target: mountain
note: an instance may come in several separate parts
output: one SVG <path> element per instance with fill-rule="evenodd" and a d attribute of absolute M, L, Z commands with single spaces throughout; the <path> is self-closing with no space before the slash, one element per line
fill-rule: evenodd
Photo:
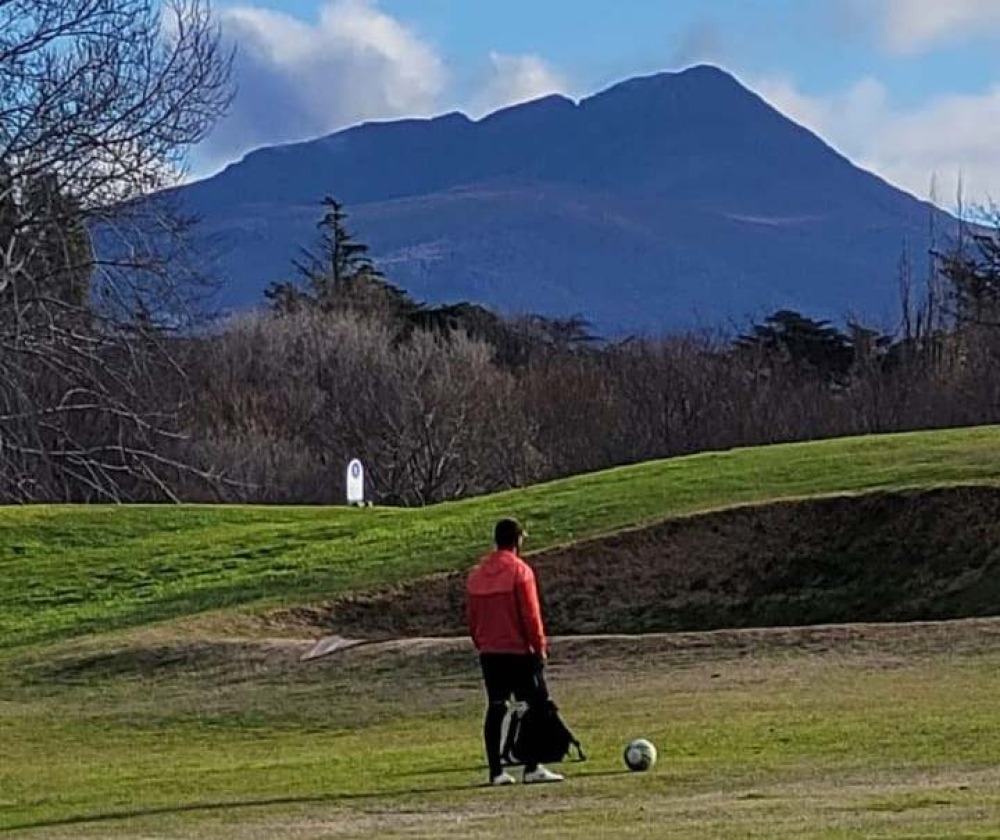
<path fill-rule="evenodd" d="M 314 141 L 257 150 L 213 177 L 178 190 L 183 208 L 201 218 L 203 244 L 221 281 L 221 304 L 229 309 L 257 305 L 270 281 L 293 276 L 289 261 L 314 240 L 320 198 L 331 194 L 348 206 L 350 228 L 367 244 L 390 279 L 426 302 L 473 300 L 509 313 L 582 314 L 606 332 L 647 331 L 738 321 L 784 306 L 835 320 L 853 312 L 884 323 L 897 309 L 897 264 L 905 246 L 915 258 L 926 252 L 931 215 L 950 225 L 951 218 L 855 165 L 718 68 L 703 66 L 628 80 L 577 103 L 557 95 L 502 110 L 475 122 L 456 112 L 432 119 L 363 124 Z"/>

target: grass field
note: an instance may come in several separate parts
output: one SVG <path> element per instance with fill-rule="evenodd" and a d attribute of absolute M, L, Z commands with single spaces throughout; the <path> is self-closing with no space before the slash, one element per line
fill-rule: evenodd
<path fill-rule="evenodd" d="M 1000 836 L 1000 709 L 1000 623 L 984 620 L 921 627 L 730 633 L 556 644 L 550 681 L 591 759 L 566 766 L 567 784 L 542 788 L 484 789 L 479 737 L 481 706 L 473 657 L 455 644 L 399 650 L 362 649 L 308 665 L 297 663 L 298 646 L 171 646 L 90 657 L 81 651 L 4 674 L 0 716 L 0 834 L 38 838 L 221 838 L 500 837 L 911 838 Z M 660 762 L 651 774 L 629 775 L 618 758 L 624 741 L 641 733 L 660 745 Z"/>
<path fill-rule="evenodd" d="M 513 512 L 529 524 L 530 551 L 698 511 L 791 498 L 941 484 L 1000 482 L 1000 428 L 975 429 L 861 438 L 713 453 L 628 467 L 493 496 L 419 510 L 261 507 L 41 507 L 0 509 L 0 649 L 234 607 L 255 609 L 322 598 L 368 586 L 382 586 L 431 572 L 463 568 L 484 549 L 496 517 Z"/>
<path fill-rule="evenodd" d="M 38 838 L 553 837 L 867 838 L 1000 837 L 1000 621 L 561 640 L 553 651 L 550 683 L 592 760 L 567 767 L 568 784 L 541 788 L 485 789 L 479 736 L 481 703 L 475 660 L 463 640 L 364 647 L 311 663 L 299 661 L 311 639 L 264 637 L 269 628 L 225 617 L 325 598 L 465 566 L 483 549 L 494 518 L 510 511 L 528 522 L 535 550 L 698 511 L 791 498 L 934 485 L 1000 483 L 1000 429 L 993 428 L 835 441 L 713 454 L 637 466 L 422 511 L 212 507 L 0 509 L 0 834 Z M 660 746 L 660 764 L 650 774 L 628 774 L 619 760 L 623 743 L 641 734 Z M 257 627 L 255 637 L 228 638 L 229 628 Z"/>

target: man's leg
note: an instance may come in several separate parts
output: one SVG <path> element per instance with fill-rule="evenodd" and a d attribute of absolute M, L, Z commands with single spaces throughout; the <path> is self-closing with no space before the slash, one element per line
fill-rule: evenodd
<path fill-rule="evenodd" d="M 503 773 L 501 758 L 501 747 L 503 722 L 507 712 L 507 700 L 511 693 L 509 666 L 503 655 L 493 654 L 481 654 L 480 659 L 488 701 L 488 705 L 484 723 L 484 742 L 491 781 Z"/>
<path fill-rule="evenodd" d="M 502 774 L 501 751 L 502 730 L 503 722 L 507 712 L 507 701 L 496 701 L 490 700 L 488 706 L 484 727 L 484 741 L 491 780 Z"/>

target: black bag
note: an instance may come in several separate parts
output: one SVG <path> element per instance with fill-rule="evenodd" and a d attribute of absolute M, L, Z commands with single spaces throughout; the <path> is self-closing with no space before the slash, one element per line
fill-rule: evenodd
<path fill-rule="evenodd" d="M 502 753 L 503 764 L 510 765 L 563 762 L 570 753 L 572 746 L 577 752 L 577 762 L 586 760 L 580 744 L 560 717 L 556 704 L 549 699 L 542 704 L 530 705 L 524 709 L 516 709 L 510 716 Z"/>

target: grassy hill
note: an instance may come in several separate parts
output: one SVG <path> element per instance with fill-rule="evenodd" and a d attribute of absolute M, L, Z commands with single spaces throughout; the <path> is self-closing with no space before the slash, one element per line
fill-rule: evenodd
<path fill-rule="evenodd" d="M 629 634 L 867 622 L 892 622 L 1000 615 L 1000 486 L 975 485 L 872 492 L 738 507 L 683 517 L 539 552 L 531 558 L 541 588 L 547 630 L 554 635 Z M 419 578 L 408 584 L 272 613 L 269 622 L 306 635 L 321 633 L 368 639 L 395 639 L 465 635 L 465 571 Z"/>
<path fill-rule="evenodd" d="M 867 491 L 957 484 L 1000 483 L 1000 427 L 846 439 L 713 453 L 631 466 L 488 497 L 417 510 L 214 506 L 169 506 L 97 507 L 45 506 L 0 509 L 0 646 L 9 648 L 227 608 L 258 609 L 324 599 L 366 588 L 388 586 L 429 573 L 463 568 L 486 547 L 495 518 L 512 513 L 529 524 L 531 552 L 682 515 L 739 505 Z"/>
<path fill-rule="evenodd" d="M 566 766 L 567 784 L 541 789 L 485 789 L 480 733 L 483 700 L 477 667 L 466 640 L 366 646 L 330 658 L 301 662 L 309 639 L 237 639 L 174 624 L 116 634 L 86 634 L 230 607 L 247 611 L 312 602 L 464 567 L 485 547 L 494 518 L 511 512 L 526 520 L 545 575 L 580 573 L 580 563 L 605 564 L 636 597 L 657 593 L 640 554 L 649 539 L 721 578 L 709 588 L 718 609 L 733 610 L 762 562 L 786 562 L 780 574 L 803 573 L 817 604 L 832 603 L 839 590 L 827 567 L 797 569 L 785 553 L 800 531 L 817 529 L 811 540 L 839 540 L 837 570 L 846 555 L 874 584 L 850 591 L 859 606 L 897 584 L 921 598 L 933 573 L 978 587 L 961 561 L 989 571 L 997 542 L 989 505 L 1000 506 L 1000 428 L 835 441 L 713 454 L 635 466 L 497 496 L 417 511 L 219 507 L 33 507 L 0 511 L 0 835 L 46 838 L 323 837 L 552 837 L 830 838 L 1000 837 L 1000 712 L 1000 620 L 558 639 L 550 662 L 550 684 L 591 760 Z M 870 563 L 871 547 L 890 547 L 896 536 L 928 544 L 933 563 L 893 580 L 888 572 L 901 553 Z M 661 761 L 649 774 L 628 774 L 620 763 L 622 744 L 640 734 L 658 744 Z M 765 525 L 746 565 L 729 563 L 743 520 Z M 564 605 L 553 604 L 553 621 L 607 618 Z M 699 580 L 671 576 L 669 591 L 706 592 Z M 856 521 L 870 523 L 880 543 L 851 541 Z M 814 501 L 740 510 L 726 507 L 806 498 Z M 962 547 L 978 541 L 985 565 Z M 719 510 L 681 521 L 670 516 Z"/>

